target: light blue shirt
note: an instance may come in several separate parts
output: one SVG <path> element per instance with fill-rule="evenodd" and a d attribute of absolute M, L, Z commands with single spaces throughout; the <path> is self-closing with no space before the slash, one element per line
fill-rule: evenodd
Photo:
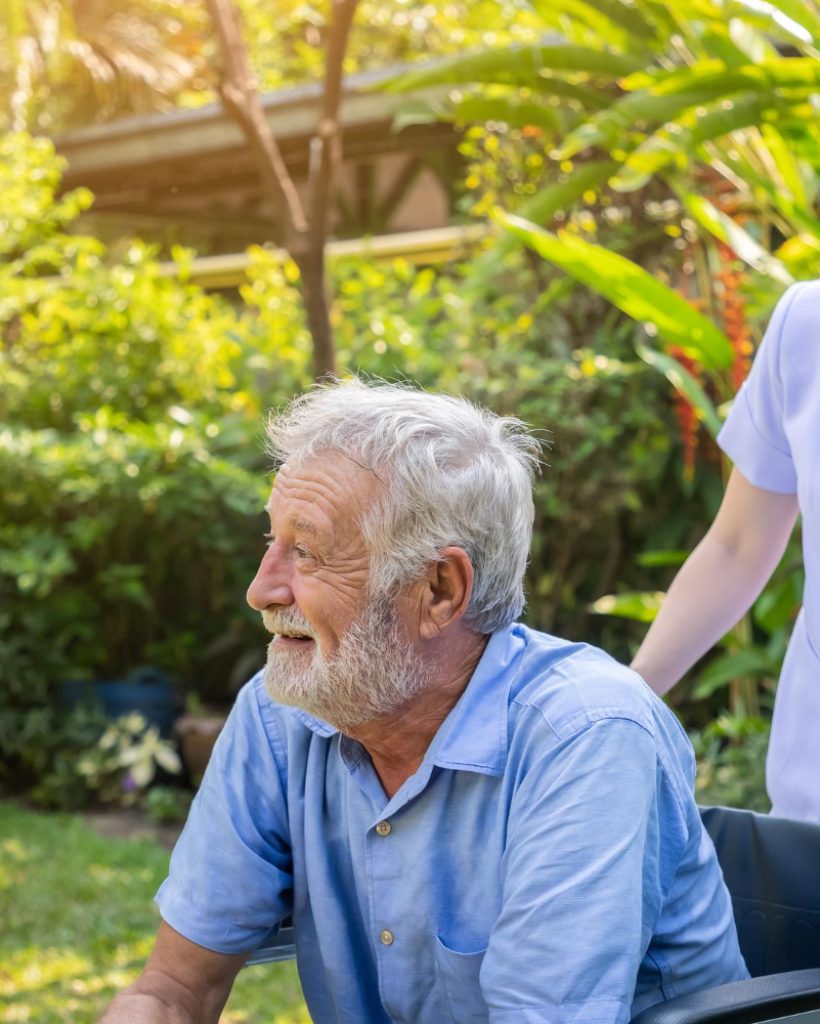
<path fill-rule="evenodd" d="M 757 487 L 773 492 L 797 495 L 803 522 L 802 536 L 805 571 L 804 605 L 794 626 L 777 689 L 766 769 L 772 814 L 820 823 L 820 281 L 797 284 L 788 290 L 777 305 L 747 381 L 738 394 L 717 441 L 746 478 Z"/>
<path fill-rule="evenodd" d="M 692 796 L 694 764 L 690 745 L 675 718 L 636 675 L 597 649 L 556 639 L 516 624 L 493 635 L 468 686 L 433 739 L 421 766 L 388 801 L 363 747 L 321 722 L 271 701 L 259 675 L 243 689 L 220 739 L 157 898 L 165 921 L 189 939 L 212 950 L 235 954 L 262 945 L 286 914 L 294 917 L 298 965 L 308 1008 L 316 1024 L 480 1024 L 560 1024 L 613 1024 L 660 1000 L 748 976 L 737 943 L 728 894 Z"/>

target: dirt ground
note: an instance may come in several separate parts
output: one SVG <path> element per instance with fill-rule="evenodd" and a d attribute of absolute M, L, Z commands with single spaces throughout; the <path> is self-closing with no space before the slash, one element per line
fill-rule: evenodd
<path fill-rule="evenodd" d="M 83 814 L 83 818 L 90 827 L 103 836 L 133 840 L 144 839 L 153 840 L 169 850 L 173 847 L 184 823 L 168 824 L 155 824 L 142 812 L 136 809 L 112 810 L 87 812 Z"/>

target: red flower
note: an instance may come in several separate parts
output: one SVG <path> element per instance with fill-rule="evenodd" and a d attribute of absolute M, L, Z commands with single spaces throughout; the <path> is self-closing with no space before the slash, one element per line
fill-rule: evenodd
<path fill-rule="evenodd" d="M 675 408 L 684 450 L 684 477 L 688 482 L 692 479 L 694 472 L 699 433 L 699 421 L 694 408 L 685 396 L 677 390 L 675 401 Z M 672 346 L 668 351 L 680 364 L 687 371 L 696 378 L 700 378 L 700 369 L 699 364 L 685 353 L 680 347 Z"/>

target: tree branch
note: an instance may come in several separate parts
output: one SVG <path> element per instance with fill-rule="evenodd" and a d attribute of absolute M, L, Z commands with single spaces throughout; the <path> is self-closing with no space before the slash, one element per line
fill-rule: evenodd
<path fill-rule="evenodd" d="M 237 13 L 231 0 L 206 0 L 219 41 L 222 66 L 219 87 L 220 96 L 225 106 L 234 117 L 256 155 L 266 183 L 286 215 L 287 231 L 286 248 L 298 247 L 298 239 L 307 235 L 309 226 L 299 195 L 265 117 L 254 76 L 251 69 L 246 48 L 242 40 Z"/>
<path fill-rule="evenodd" d="M 336 171 L 341 160 L 341 132 L 339 120 L 344 62 L 350 31 L 357 6 L 358 0 L 332 0 L 325 79 L 320 121 L 311 143 L 309 179 L 309 199 L 308 203 L 311 231 L 314 242 L 325 241 L 327 234 L 327 225 L 330 209 L 330 195 Z"/>
<path fill-rule="evenodd" d="M 306 316 L 313 343 L 314 374 L 319 378 L 335 372 L 335 351 L 324 257 L 335 172 L 341 158 L 341 132 L 339 124 L 344 58 L 358 0 L 332 0 L 325 79 L 319 123 L 310 144 L 307 212 L 304 207 L 265 117 L 246 47 L 241 37 L 239 17 L 233 0 L 206 0 L 218 37 L 222 61 L 219 90 L 224 106 L 237 122 L 255 154 L 266 185 L 286 217 L 285 247 L 299 268 Z"/>

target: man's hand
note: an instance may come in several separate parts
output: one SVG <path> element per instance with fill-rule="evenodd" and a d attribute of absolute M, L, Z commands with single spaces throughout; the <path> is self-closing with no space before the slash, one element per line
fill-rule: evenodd
<path fill-rule="evenodd" d="M 217 1024 L 237 973 L 246 959 L 245 955 L 228 955 L 213 952 L 190 942 L 164 922 L 160 927 L 155 946 L 143 972 L 134 984 L 117 996 L 100 1019 L 99 1024 Z"/>

